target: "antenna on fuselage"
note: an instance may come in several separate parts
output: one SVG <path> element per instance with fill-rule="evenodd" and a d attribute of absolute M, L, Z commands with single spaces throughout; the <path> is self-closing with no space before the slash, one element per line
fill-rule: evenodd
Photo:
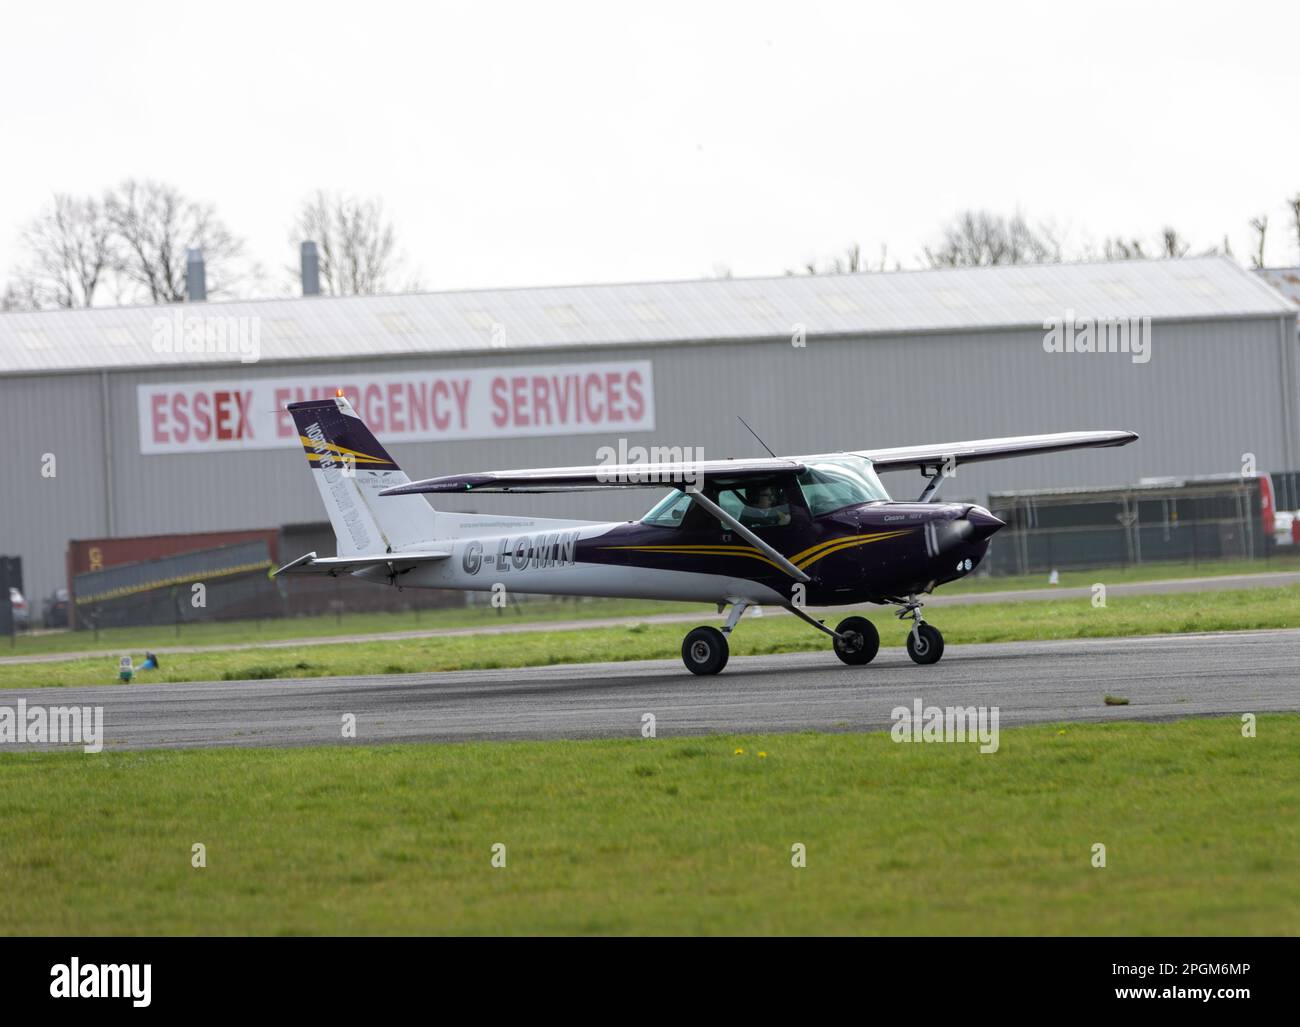
<path fill-rule="evenodd" d="M 741 422 L 746 428 L 772 457 L 776 459 L 776 455 L 758 435 L 750 425 L 743 418 L 737 415 Z"/>

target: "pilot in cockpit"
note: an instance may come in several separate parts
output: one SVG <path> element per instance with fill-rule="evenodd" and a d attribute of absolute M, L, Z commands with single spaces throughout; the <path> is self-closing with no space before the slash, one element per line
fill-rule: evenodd
<path fill-rule="evenodd" d="M 746 504 L 740 515 L 741 523 L 748 527 L 780 525 L 788 525 L 791 521 L 788 502 L 781 488 L 771 485 L 761 485 L 746 490 Z"/>

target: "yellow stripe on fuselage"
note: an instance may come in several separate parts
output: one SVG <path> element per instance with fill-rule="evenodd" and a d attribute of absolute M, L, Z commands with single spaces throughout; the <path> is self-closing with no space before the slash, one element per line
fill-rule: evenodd
<path fill-rule="evenodd" d="M 784 569 L 755 547 L 724 544 L 702 544 L 688 545 L 660 544 L 656 545 L 634 545 L 601 547 L 610 550 L 626 550 L 651 553 L 671 553 L 681 555 L 712 556 L 733 556 L 757 559 L 779 570 Z M 903 529 L 862 536 L 843 536 L 808 548 L 787 559 L 803 571 L 825 557 L 847 549 L 908 534 L 915 529 Z"/>
<path fill-rule="evenodd" d="M 834 549 L 892 538 L 905 534 L 912 529 L 903 529 L 864 535 L 842 536 L 817 544 L 789 557 L 791 562 L 800 565 L 800 561 L 814 562 Z"/>
<path fill-rule="evenodd" d="M 897 538 L 910 533 L 913 529 L 895 531 L 879 533 L 872 535 L 842 539 L 828 545 L 817 547 L 817 552 L 803 559 L 796 557 L 790 560 L 803 570 L 826 557 L 840 552 L 844 550 L 876 542 Z"/>

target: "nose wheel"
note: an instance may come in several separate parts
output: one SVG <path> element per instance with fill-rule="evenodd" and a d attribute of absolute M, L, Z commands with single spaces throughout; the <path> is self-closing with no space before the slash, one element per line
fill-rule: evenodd
<path fill-rule="evenodd" d="M 918 622 L 908 634 L 906 645 L 909 656 L 916 663 L 922 665 L 934 664 L 941 658 L 944 650 L 944 640 L 939 630 L 924 622 Z"/>
<path fill-rule="evenodd" d="M 939 630 L 924 621 L 921 612 L 922 604 L 913 594 L 902 606 L 897 615 L 901 619 L 911 616 L 913 620 L 913 626 L 907 637 L 906 647 L 910 658 L 919 665 L 928 665 L 936 663 L 941 659 L 944 651 L 944 640 Z"/>

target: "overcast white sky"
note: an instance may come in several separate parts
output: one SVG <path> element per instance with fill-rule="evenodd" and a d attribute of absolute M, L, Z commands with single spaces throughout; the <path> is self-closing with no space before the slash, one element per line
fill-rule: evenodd
<path fill-rule="evenodd" d="M 1284 200 L 1300 191 L 1300 3 L 948 3 L 519 3 L 57 2 L 7 7 L 0 42 L 0 282 L 18 258 L 17 229 L 57 191 L 93 193 L 127 176 L 156 177 L 215 204 L 255 257 L 275 271 L 297 259 L 287 231 L 297 201 L 316 187 L 379 195 L 396 221 L 412 266 L 434 289 L 700 277 L 725 264 L 737 275 L 775 274 L 857 242 L 914 266 L 946 218 L 962 207 L 983 207 L 1056 221 L 1076 244 L 1116 233 L 1151 235 L 1170 222 L 1203 247 L 1229 235 L 1239 259 L 1251 249 L 1247 218 L 1267 211 L 1274 227 L 1270 263 L 1300 264 Z"/>

